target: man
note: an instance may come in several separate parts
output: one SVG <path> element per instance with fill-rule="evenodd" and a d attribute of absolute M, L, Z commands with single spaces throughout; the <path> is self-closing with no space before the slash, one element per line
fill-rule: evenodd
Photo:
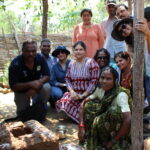
<path fill-rule="evenodd" d="M 147 100 L 149 104 L 149 111 L 150 109 L 150 7 L 146 7 L 148 8 L 145 8 L 144 12 L 144 16 L 146 20 L 142 21 L 140 21 L 137 25 L 136 23 L 135 28 L 139 31 L 143 32 L 147 41 L 146 46 L 145 61 L 145 67 L 146 71 L 145 80 L 145 88 Z"/>
<path fill-rule="evenodd" d="M 48 65 L 50 72 L 51 70 L 53 65 L 57 63 L 57 61 L 58 63 L 57 58 L 53 57 L 50 53 L 51 49 L 51 43 L 49 39 L 46 38 L 41 41 L 41 46 L 40 46 L 42 57 L 43 55 Z"/>
<path fill-rule="evenodd" d="M 49 100 L 50 92 L 50 86 L 47 82 L 49 81 L 50 77 L 48 66 L 45 60 L 41 55 L 36 53 L 37 49 L 37 45 L 36 42 L 32 41 L 25 41 L 22 46 L 22 54 L 13 59 L 9 67 L 9 83 L 12 90 L 14 91 L 15 97 L 14 101 L 15 101 L 17 109 L 17 114 L 19 117 L 21 113 L 29 106 L 30 106 L 30 101 L 31 99 L 35 99 L 36 101 L 46 105 L 48 98 Z"/>
<path fill-rule="evenodd" d="M 101 26 L 102 30 L 104 31 L 106 36 L 106 40 L 104 44 L 104 48 L 105 48 L 109 51 L 110 55 L 110 62 L 114 62 L 114 55 L 119 52 L 121 51 L 125 51 L 126 50 L 126 46 L 125 42 L 121 42 L 117 41 L 116 40 L 112 38 L 111 33 L 113 29 L 113 26 L 114 22 L 118 19 L 115 16 L 115 11 L 116 1 L 114 0 L 107 0 L 107 11 L 109 16 L 108 17 L 108 18 L 102 21 Z"/>
<path fill-rule="evenodd" d="M 123 19 L 131 17 L 130 16 L 130 12 L 129 14 L 128 7 L 124 4 L 118 4 L 120 5 L 116 5 L 115 10 L 116 15 L 119 19 Z"/>

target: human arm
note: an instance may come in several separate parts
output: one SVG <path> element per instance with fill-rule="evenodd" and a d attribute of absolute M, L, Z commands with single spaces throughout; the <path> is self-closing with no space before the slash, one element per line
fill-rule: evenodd
<path fill-rule="evenodd" d="M 150 55 L 150 28 L 149 28 L 147 23 L 145 19 L 144 21 L 140 21 L 139 23 L 135 25 L 135 28 L 139 31 L 143 32 L 146 37 L 147 41 L 148 48 L 148 52 Z"/>
<path fill-rule="evenodd" d="M 117 105 L 120 106 L 122 113 L 122 122 L 120 128 L 117 132 L 116 134 L 111 141 L 108 141 L 106 145 L 107 149 L 111 149 L 111 148 L 115 142 L 120 141 L 123 136 L 127 135 L 130 129 L 131 123 L 131 114 L 128 101 L 128 96 L 125 92 L 121 92 L 117 97 L 116 102 L 117 100 Z"/>
<path fill-rule="evenodd" d="M 113 140 L 109 141 L 106 145 L 107 150 L 108 149 L 111 149 L 113 145 L 114 144 L 116 144 L 114 143 L 120 140 L 120 139 L 128 133 L 131 125 L 131 113 L 129 112 L 124 112 L 123 114 L 122 112 L 123 120 L 123 121 L 119 130 Z"/>
<path fill-rule="evenodd" d="M 95 88 L 99 78 L 99 67 L 97 63 L 98 62 L 95 62 L 93 59 L 91 61 L 90 59 L 89 66 L 88 70 L 89 68 L 90 78 L 89 85 L 86 90 L 83 94 L 85 93 L 86 94 L 87 92 L 88 95 L 87 96 L 93 92 Z"/>
<path fill-rule="evenodd" d="M 79 117 L 79 128 L 78 133 L 79 141 L 82 141 L 80 142 L 84 141 L 85 137 L 85 127 L 83 115 L 84 115 L 83 112 L 84 107 L 85 103 L 91 100 L 88 96 L 87 98 L 83 100 L 80 106 Z"/>
<path fill-rule="evenodd" d="M 76 41 L 77 43 L 77 36 L 76 36 L 78 28 L 80 28 L 77 26 L 79 25 L 75 26 L 73 33 L 73 37 L 72 41 L 73 45 Z"/>
<path fill-rule="evenodd" d="M 98 31 L 98 36 L 99 48 L 103 48 L 105 39 L 105 34 L 104 36 L 105 32 L 103 31 L 102 30 L 101 26 L 97 25 Z"/>

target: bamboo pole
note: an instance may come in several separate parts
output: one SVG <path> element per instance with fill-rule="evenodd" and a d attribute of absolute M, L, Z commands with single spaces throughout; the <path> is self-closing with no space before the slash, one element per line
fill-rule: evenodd
<path fill-rule="evenodd" d="M 144 92 L 143 86 L 144 66 L 144 34 L 141 32 L 136 31 L 138 30 L 134 30 L 134 56 L 133 75 L 133 105 L 132 110 L 131 129 L 131 134 L 132 146 L 132 150 L 143 150 L 143 110 Z M 144 0 L 135 0 L 134 5 L 134 24 L 138 22 L 139 20 L 143 19 L 144 9 Z"/>

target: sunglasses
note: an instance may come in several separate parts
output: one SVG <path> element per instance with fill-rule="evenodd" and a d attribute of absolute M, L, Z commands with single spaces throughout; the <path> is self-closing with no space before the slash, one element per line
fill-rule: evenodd
<path fill-rule="evenodd" d="M 119 31 L 118 31 L 121 36 L 124 31 L 123 30 L 127 28 L 127 24 L 122 24 L 122 25 Z"/>
<path fill-rule="evenodd" d="M 97 57 L 97 59 L 108 59 L 108 57 L 106 56 L 101 56 Z"/>

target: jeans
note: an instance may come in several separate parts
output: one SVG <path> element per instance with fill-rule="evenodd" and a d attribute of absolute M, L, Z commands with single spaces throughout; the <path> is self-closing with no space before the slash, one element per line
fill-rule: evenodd
<path fill-rule="evenodd" d="M 65 92 L 67 92 L 59 87 L 53 86 L 51 88 L 51 93 L 50 91 L 51 95 L 51 98 L 55 101 L 56 101 L 62 98 L 64 93 Z"/>

